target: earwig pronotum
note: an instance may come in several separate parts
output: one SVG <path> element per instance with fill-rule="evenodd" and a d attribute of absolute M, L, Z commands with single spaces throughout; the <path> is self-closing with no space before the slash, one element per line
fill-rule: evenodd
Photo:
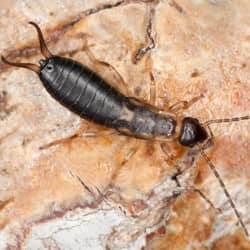
<path fill-rule="evenodd" d="M 228 119 L 216 119 L 200 123 L 198 119 L 190 117 L 183 117 L 176 113 L 177 110 L 187 108 L 201 97 L 195 97 L 190 102 L 183 101 L 171 107 L 168 112 L 163 111 L 142 102 L 134 98 L 131 98 L 124 95 L 88 68 L 73 60 L 53 55 L 48 49 L 46 45 L 41 31 L 38 25 L 33 22 L 29 23 L 36 28 L 38 34 L 41 52 L 45 58 L 39 61 L 40 66 L 35 64 L 11 62 L 2 56 L 2 61 L 7 64 L 28 69 L 37 73 L 44 86 L 47 90 L 56 100 L 76 114 L 83 118 L 109 128 L 113 128 L 121 134 L 126 135 L 145 140 L 157 140 L 163 142 L 170 141 L 177 141 L 180 146 L 191 148 L 196 147 L 211 169 L 218 180 L 236 216 L 246 235 L 249 235 L 245 225 L 230 195 L 227 190 L 223 181 L 215 167 L 204 151 L 213 138 L 209 125 L 216 123 L 220 123 L 233 122 L 250 119 L 250 115 Z"/>

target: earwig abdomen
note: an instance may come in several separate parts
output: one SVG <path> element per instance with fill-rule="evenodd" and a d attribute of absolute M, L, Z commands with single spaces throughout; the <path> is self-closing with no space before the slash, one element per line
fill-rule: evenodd
<path fill-rule="evenodd" d="M 48 59 L 40 61 L 41 68 L 39 76 L 45 87 L 50 94 L 63 105 L 83 118 L 105 126 L 113 128 L 127 133 L 136 137 L 147 138 L 159 135 L 163 135 L 167 137 L 172 136 L 175 131 L 176 122 L 173 118 L 161 115 L 153 111 L 146 106 L 137 105 L 127 97 L 123 95 L 95 73 L 79 63 L 70 59 L 56 56 L 54 56 Z"/>
<path fill-rule="evenodd" d="M 62 104 L 81 117 L 106 126 L 112 126 L 111 121 L 112 121 L 118 118 L 121 112 L 123 104 L 125 98 L 121 95 L 113 88 L 92 71 L 77 62 L 70 59 L 55 56 L 46 61 L 43 61 L 44 65 L 39 74 L 41 80 L 45 87 L 52 96 Z"/>

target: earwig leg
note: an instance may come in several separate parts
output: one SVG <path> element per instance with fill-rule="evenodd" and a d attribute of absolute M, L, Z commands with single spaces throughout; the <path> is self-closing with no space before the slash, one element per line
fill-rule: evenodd
<path fill-rule="evenodd" d="M 192 100 L 186 101 L 181 101 L 176 103 L 169 107 L 169 111 L 174 112 L 179 112 L 179 111 L 187 109 L 202 98 L 205 96 L 202 94 L 198 95 L 200 96 L 196 96 L 191 99 Z"/>
<path fill-rule="evenodd" d="M 130 152 L 126 155 L 121 163 L 122 166 L 126 164 L 136 153 L 138 150 L 139 149 L 137 144 L 137 140 L 136 139 L 136 144 L 131 151 L 128 151 Z"/>
<path fill-rule="evenodd" d="M 73 139 L 78 137 L 80 135 L 76 134 L 73 134 L 75 135 L 72 135 L 66 138 L 60 139 L 54 141 L 39 147 L 39 150 L 49 149 L 48 148 L 56 145 L 65 143 L 71 141 Z"/>
<path fill-rule="evenodd" d="M 150 73 L 150 82 L 149 97 L 149 101 L 148 101 L 152 106 L 156 106 L 157 94 L 157 88 L 155 80 L 153 75 L 151 71 Z"/>
<path fill-rule="evenodd" d="M 137 52 L 133 60 L 134 65 L 135 64 L 149 51 L 155 48 L 155 38 L 156 34 L 153 34 L 153 21 L 155 14 L 155 8 L 151 6 L 155 5 L 154 1 L 153 3 L 150 3 L 148 8 L 149 8 L 147 12 L 149 12 L 148 22 L 146 30 L 146 34 L 147 38 L 145 39 L 149 40 L 149 44 L 140 48 Z"/>
<path fill-rule="evenodd" d="M 139 99 L 135 97 L 131 96 L 129 96 L 128 99 L 133 103 L 139 106 L 145 105 L 145 103 Z"/>
<path fill-rule="evenodd" d="M 120 168 L 121 168 L 129 162 L 129 160 L 131 160 L 133 156 L 137 153 L 140 148 L 141 144 L 138 145 L 138 141 L 136 138 L 133 143 L 134 143 L 134 144 L 127 154 L 125 156 L 120 162 L 119 166 L 120 166 L 113 174 L 111 179 L 112 179 L 113 183 L 115 181 L 117 177 L 120 172 Z"/>
<path fill-rule="evenodd" d="M 114 83 L 113 83 L 118 90 L 119 90 L 124 94 L 128 95 L 128 91 L 127 86 L 123 78 L 119 72 L 117 71 L 115 67 L 108 63 L 97 59 L 93 54 L 90 49 L 86 46 L 84 50 L 91 61 L 98 65 L 98 64 L 108 68 L 114 73 L 114 77 L 116 78 L 116 82 Z"/>
<path fill-rule="evenodd" d="M 172 178 L 176 183 L 178 187 L 181 187 L 181 184 L 178 178 L 180 176 L 189 168 L 184 167 L 184 168 L 180 166 L 180 165 L 176 159 L 176 158 L 171 151 L 167 143 L 161 143 L 160 146 L 163 152 L 167 157 L 166 161 L 170 166 L 174 166 L 176 170 L 177 171 L 173 174 Z"/>
<path fill-rule="evenodd" d="M 43 150 L 48 148 L 59 144 L 63 144 L 68 142 L 76 138 L 81 137 L 99 137 L 108 136 L 118 133 L 114 130 L 107 130 L 109 131 L 94 132 L 90 132 L 76 133 L 68 137 L 57 140 L 54 141 L 39 147 L 40 150 Z"/>
<path fill-rule="evenodd" d="M 177 163 L 176 162 L 176 158 L 178 157 L 175 157 L 168 145 L 169 144 L 162 142 L 164 143 L 160 143 L 160 146 L 163 152 L 167 157 L 167 162 L 171 165 L 172 165 L 176 168 L 177 172 L 173 178 L 176 179 L 177 179 L 177 176 L 182 174 L 185 170 L 186 169 L 184 169 Z"/>
<path fill-rule="evenodd" d="M 128 89 L 126 84 L 123 78 L 116 68 L 110 64 L 104 61 L 97 59 L 94 55 L 90 48 L 91 45 L 88 44 L 88 37 L 91 36 L 85 33 L 80 33 L 75 36 L 76 37 L 82 39 L 83 43 L 83 44 L 80 49 L 79 49 L 68 51 L 66 52 L 71 56 L 80 51 L 84 51 L 89 59 L 93 64 L 94 67 L 102 66 L 103 67 L 107 69 L 107 68 L 113 73 L 115 80 L 116 81 L 112 81 L 112 85 L 117 89 L 123 93 L 123 94 L 128 95 Z"/>

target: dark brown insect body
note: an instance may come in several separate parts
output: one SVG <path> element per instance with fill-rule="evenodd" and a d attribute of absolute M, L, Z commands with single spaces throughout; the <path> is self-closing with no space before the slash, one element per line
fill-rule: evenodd
<path fill-rule="evenodd" d="M 156 136 L 162 136 L 169 137 L 173 135 L 175 131 L 176 121 L 170 116 L 164 116 L 153 111 L 148 107 L 139 105 L 135 103 L 129 98 L 123 95 L 92 71 L 79 63 L 70 59 L 54 56 L 48 59 L 40 61 L 41 68 L 39 76 L 45 87 L 52 96 L 62 104 L 83 118 L 94 122 L 104 126 L 116 129 L 121 132 L 141 138 L 146 138 Z"/>
<path fill-rule="evenodd" d="M 51 95 L 63 105 L 83 118 L 108 127 L 113 128 L 125 134 L 131 135 L 138 138 L 154 138 L 158 137 L 173 138 L 176 132 L 176 121 L 173 115 L 164 115 L 150 108 L 149 106 L 136 103 L 130 98 L 126 97 L 110 85 L 94 72 L 77 62 L 67 58 L 53 56 L 46 60 L 40 60 L 41 69 L 39 73 L 40 78 L 45 87 Z M 183 124 L 179 140 L 180 143 L 186 146 L 192 146 L 207 139 L 207 134 L 196 119 L 190 118 L 184 118 Z"/>
<path fill-rule="evenodd" d="M 247 230 L 220 176 L 215 167 L 204 152 L 207 142 L 213 137 L 210 129 L 205 129 L 205 127 L 209 128 L 209 124 L 216 123 L 230 122 L 250 119 L 250 116 L 239 117 L 228 119 L 220 119 L 207 121 L 202 125 L 197 119 L 190 117 L 185 117 L 177 118 L 175 113 L 163 112 L 144 103 L 125 96 L 109 84 L 98 75 L 86 67 L 77 62 L 70 59 L 52 55 L 46 47 L 40 28 L 36 24 L 31 22 L 38 32 L 41 50 L 46 59 L 39 60 L 40 66 L 28 63 L 19 63 L 11 62 L 2 57 L 3 62 L 12 65 L 29 69 L 37 73 L 46 89 L 56 100 L 69 109 L 83 118 L 107 127 L 113 128 L 122 133 L 134 137 L 143 139 L 174 140 L 178 140 L 180 145 L 188 147 L 192 147 L 197 146 L 202 156 L 208 163 L 210 167 L 219 181 L 238 219 L 246 234 L 248 235 Z"/>

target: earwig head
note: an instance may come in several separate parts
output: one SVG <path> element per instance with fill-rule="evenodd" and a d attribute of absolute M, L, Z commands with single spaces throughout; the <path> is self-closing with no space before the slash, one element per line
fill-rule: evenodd
<path fill-rule="evenodd" d="M 181 131 L 179 139 L 179 143 L 184 146 L 191 147 L 203 142 L 208 138 L 208 135 L 204 127 L 200 124 L 198 120 L 190 117 L 187 117 L 183 119 Z"/>
<path fill-rule="evenodd" d="M 8 61 L 5 57 L 1 56 L 2 61 L 7 64 L 14 66 L 21 67 L 32 70 L 33 71 L 39 74 L 41 70 L 45 64 L 45 60 L 40 60 L 40 62 L 39 62 L 41 67 L 37 66 L 39 65 L 28 63 L 22 63 L 12 62 Z M 38 34 L 38 38 L 39 38 L 41 52 L 46 59 L 47 60 L 48 60 L 53 56 L 48 49 L 46 45 L 41 31 L 39 27 L 36 23 L 32 22 L 29 22 L 29 24 L 33 25 L 36 29 Z"/>

